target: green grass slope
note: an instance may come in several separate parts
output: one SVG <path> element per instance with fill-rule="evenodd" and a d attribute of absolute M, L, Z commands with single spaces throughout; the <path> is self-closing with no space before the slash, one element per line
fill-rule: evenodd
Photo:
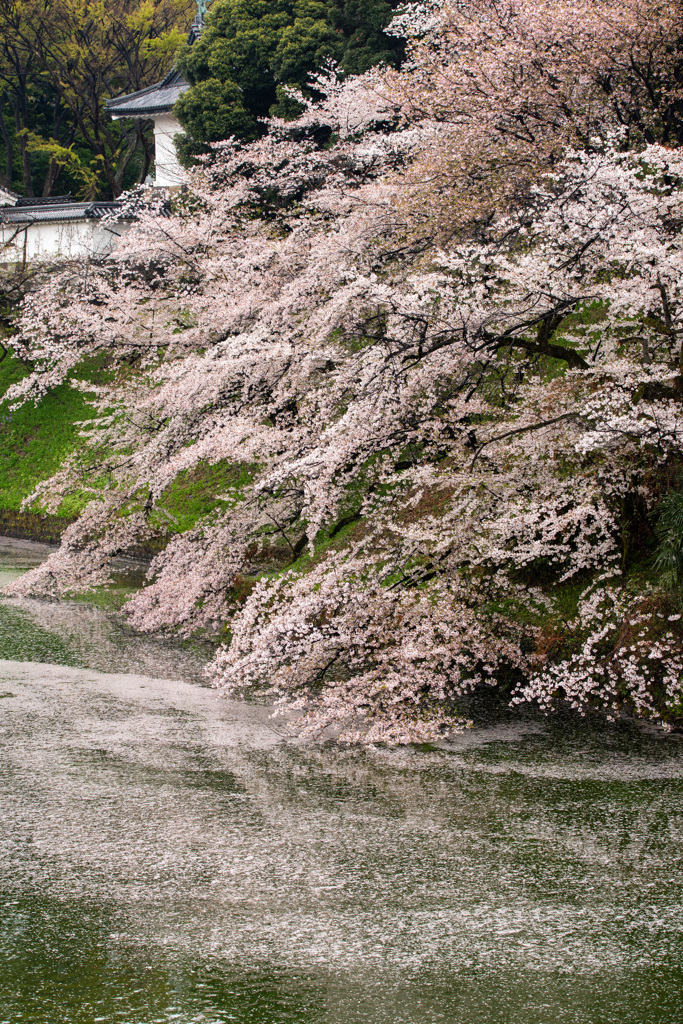
<path fill-rule="evenodd" d="M 15 411 L 10 408 L 11 403 L 3 397 L 0 401 L 0 520 L 5 527 L 24 527 L 29 534 L 35 526 L 41 539 L 46 539 L 37 525 L 39 506 L 32 508 L 33 517 L 20 513 L 22 503 L 34 490 L 37 484 L 53 475 L 63 460 L 81 443 L 79 423 L 91 416 L 91 410 L 81 393 L 65 384 L 59 387 L 45 397 L 37 404 L 30 402 Z M 4 396 L 11 385 L 19 381 L 29 371 L 9 353 L 0 363 L 0 396 Z M 53 530 L 59 532 L 59 519 L 63 519 L 65 526 L 77 509 L 67 507 L 61 509 L 56 517 L 51 517 Z"/>

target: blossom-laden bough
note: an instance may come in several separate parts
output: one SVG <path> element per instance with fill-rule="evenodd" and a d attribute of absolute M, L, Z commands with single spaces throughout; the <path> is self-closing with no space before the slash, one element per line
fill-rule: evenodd
<path fill-rule="evenodd" d="M 502 685 L 514 699 L 633 711 L 673 726 L 682 719 L 681 630 L 676 594 L 634 571 L 634 555 L 662 496 L 680 477 L 683 430 L 683 246 L 683 157 L 680 144 L 679 29 L 671 7 L 649 2 L 481 3 L 408 11 L 416 34 L 408 69 L 339 82 L 331 72 L 316 83 L 328 96 L 291 123 L 275 122 L 257 143 L 220 143 L 181 195 L 147 203 L 131 196 L 132 226 L 112 255 L 53 268 L 26 298 L 13 346 L 34 368 L 8 395 L 13 402 L 35 400 L 66 379 L 89 394 L 98 415 L 84 427 L 83 448 L 27 500 L 54 511 L 73 490 L 92 498 L 46 563 L 9 587 L 12 593 L 61 595 L 105 583 L 112 558 L 155 536 L 170 520 L 163 497 L 183 473 L 224 462 L 243 468 L 239 485 L 228 487 L 215 510 L 170 541 L 152 562 L 147 585 L 126 606 L 131 623 L 142 630 L 226 632 L 226 639 L 208 671 L 226 692 L 266 691 L 316 729 L 339 722 L 342 737 L 392 743 L 433 740 L 463 726 L 457 700 L 477 686 Z M 77 377 L 88 357 L 106 359 L 110 379 L 97 387 Z"/>

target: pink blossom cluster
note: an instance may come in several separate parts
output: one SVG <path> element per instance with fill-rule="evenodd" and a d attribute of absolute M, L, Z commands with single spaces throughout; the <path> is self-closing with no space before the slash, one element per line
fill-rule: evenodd
<path fill-rule="evenodd" d="M 513 698 L 513 704 L 533 700 L 546 709 L 552 707 L 559 694 L 583 715 L 587 708 L 606 710 L 608 717 L 616 717 L 625 706 L 638 716 L 661 721 L 663 713 L 679 718 L 683 707 L 681 680 L 683 676 L 683 638 L 680 613 L 670 613 L 653 594 L 637 599 L 617 588 L 612 584 L 595 586 L 581 597 L 577 619 L 569 626 L 580 639 L 580 648 L 567 659 L 547 663 L 521 686 Z"/>

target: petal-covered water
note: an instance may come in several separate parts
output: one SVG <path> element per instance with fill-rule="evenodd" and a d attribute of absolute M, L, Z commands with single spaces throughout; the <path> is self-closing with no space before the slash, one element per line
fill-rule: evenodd
<path fill-rule="evenodd" d="M 350 750 L 295 742 L 265 708 L 229 702 L 200 684 L 200 654 L 126 634 L 111 618 L 83 606 L 20 602 L 0 606 L 0 688 L 0 1022 L 50 1024 L 189 1022 L 447 1024 L 681 1024 L 683 1010 L 683 741 L 634 729 L 510 715 L 499 707 L 473 709 L 485 724 L 444 750 Z M 29 545 L 6 544 L 0 556 L 10 573 L 42 554 Z"/>

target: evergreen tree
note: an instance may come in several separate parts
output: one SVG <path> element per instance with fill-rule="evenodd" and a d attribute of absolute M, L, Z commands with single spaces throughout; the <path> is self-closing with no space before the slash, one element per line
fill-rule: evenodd
<path fill-rule="evenodd" d="M 294 86 L 310 93 L 309 76 L 331 59 L 347 74 L 358 74 L 381 62 L 397 68 L 403 56 L 403 41 L 383 33 L 399 3 L 395 0 L 249 0 L 217 0 L 208 15 L 204 32 L 198 41 L 182 50 L 177 63 L 193 87 L 179 99 L 175 111 L 189 135 L 178 143 L 185 159 L 206 149 L 203 144 L 233 136 L 251 141 L 264 131 L 259 119 L 268 116 L 291 117 L 299 110 L 282 86 Z"/>

